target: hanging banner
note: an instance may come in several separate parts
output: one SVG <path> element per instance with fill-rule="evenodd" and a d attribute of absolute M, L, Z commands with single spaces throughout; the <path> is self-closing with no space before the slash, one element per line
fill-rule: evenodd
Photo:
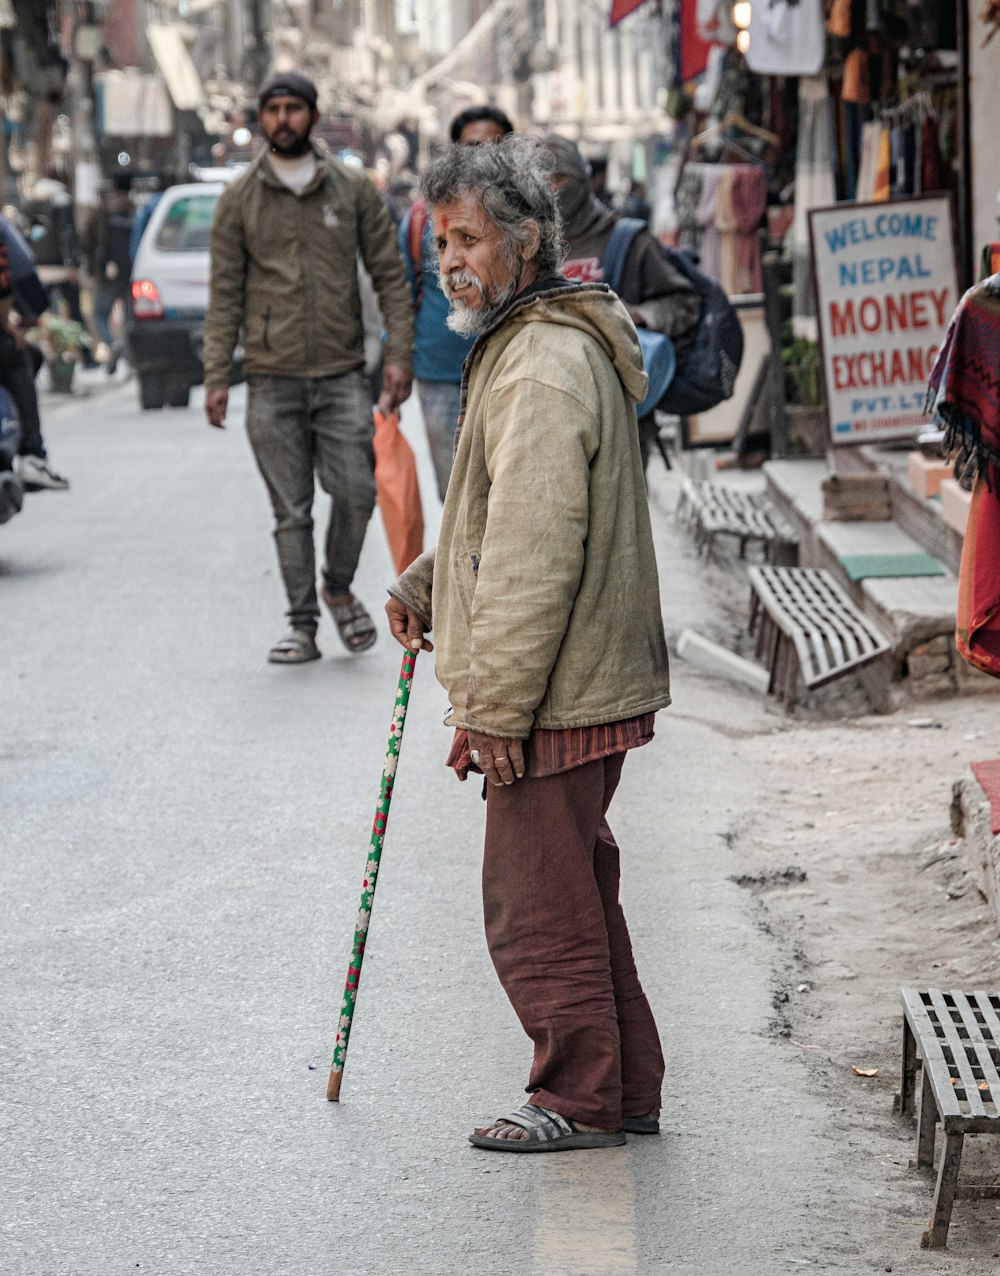
<path fill-rule="evenodd" d="M 609 17 L 609 26 L 614 27 L 625 18 L 645 4 L 649 0 L 612 0 Z"/>
<path fill-rule="evenodd" d="M 703 36 L 699 28 L 697 0 L 680 0 L 677 10 L 680 25 L 678 79 L 682 82 L 686 82 L 702 74 L 707 66 L 712 43 Z"/>
<path fill-rule="evenodd" d="M 947 196 L 930 196 L 877 204 L 844 204 L 809 211 L 809 219 L 821 347 L 831 436 L 834 444 L 867 442 L 911 434 L 929 423 L 923 409 L 929 375 L 959 299 L 950 201 Z"/>

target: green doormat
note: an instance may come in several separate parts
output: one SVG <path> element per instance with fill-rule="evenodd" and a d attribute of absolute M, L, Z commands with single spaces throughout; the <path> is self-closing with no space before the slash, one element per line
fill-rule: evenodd
<path fill-rule="evenodd" d="M 847 555 L 840 558 L 840 564 L 852 581 L 857 582 L 870 578 L 890 578 L 943 576 L 948 575 L 940 562 L 930 554 L 925 552 L 908 553 L 866 554 Z"/>

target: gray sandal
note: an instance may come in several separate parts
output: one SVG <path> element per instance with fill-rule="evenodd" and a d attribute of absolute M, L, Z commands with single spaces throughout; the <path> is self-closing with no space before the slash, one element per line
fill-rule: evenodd
<path fill-rule="evenodd" d="M 624 1117 L 622 1123 L 623 1130 L 626 1134 L 643 1135 L 655 1135 L 660 1133 L 660 1124 L 658 1118 L 646 1117 Z"/>
<path fill-rule="evenodd" d="M 527 1138 L 496 1138 L 475 1134 L 469 1135 L 469 1141 L 475 1146 L 488 1149 L 515 1152 L 544 1152 L 575 1149 L 590 1149 L 620 1146 L 626 1143 L 624 1131 L 583 1131 L 578 1129 L 574 1122 L 553 1111 L 530 1103 L 494 1123 L 516 1125 L 527 1131 Z"/>
<path fill-rule="evenodd" d="M 269 650 L 267 659 L 270 663 L 283 664 L 299 664 L 319 659 L 321 654 L 316 644 L 314 635 L 309 631 L 293 628 Z"/>
<path fill-rule="evenodd" d="M 323 589 L 322 596 L 337 626 L 338 632 L 346 648 L 352 652 L 362 652 L 372 647 L 377 640 L 377 632 L 371 616 L 361 601 L 352 597 L 351 601 L 346 603 L 334 603 L 328 590 Z"/>

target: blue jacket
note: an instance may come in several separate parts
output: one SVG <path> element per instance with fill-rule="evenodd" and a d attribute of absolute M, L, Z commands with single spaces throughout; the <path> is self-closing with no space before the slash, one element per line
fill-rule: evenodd
<path fill-rule="evenodd" d="M 16 307 L 28 326 L 49 308 L 50 302 L 47 289 L 38 275 L 32 250 L 17 228 L 4 217 L 0 215 L 0 240 L 5 246 L 12 290 Z"/>
<path fill-rule="evenodd" d="M 423 295 L 415 314 L 414 374 L 417 379 L 432 382 L 460 383 L 465 358 L 474 341 L 453 332 L 445 326 L 450 304 L 438 284 L 438 255 L 434 246 L 431 221 L 429 215 L 422 238 L 423 260 Z M 399 228 L 398 241 L 406 268 L 407 278 L 416 303 L 416 276 L 408 242 L 411 211 L 407 211 Z"/>

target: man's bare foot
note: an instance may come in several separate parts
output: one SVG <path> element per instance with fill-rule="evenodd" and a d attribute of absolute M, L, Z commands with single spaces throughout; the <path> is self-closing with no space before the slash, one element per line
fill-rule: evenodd
<path fill-rule="evenodd" d="M 528 1137 L 528 1130 L 502 1119 L 487 1126 L 475 1128 L 474 1132 L 478 1137 L 501 1139 L 524 1139 Z M 573 1125 L 577 1131 L 591 1133 L 607 1132 L 601 1128 L 574 1121 Z"/>
<path fill-rule="evenodd" d="M 576 1122 L 540 1105 L 528 1102 L 507 1118 L 500 1118 L 475 1130 L 469 1137 L 474 1146 L 520 1152 L 557 1151 L 565 1149 L 591 1149 L 623 1146 L 627 1140 L 624 1129 L 612 1130 Z"/>

